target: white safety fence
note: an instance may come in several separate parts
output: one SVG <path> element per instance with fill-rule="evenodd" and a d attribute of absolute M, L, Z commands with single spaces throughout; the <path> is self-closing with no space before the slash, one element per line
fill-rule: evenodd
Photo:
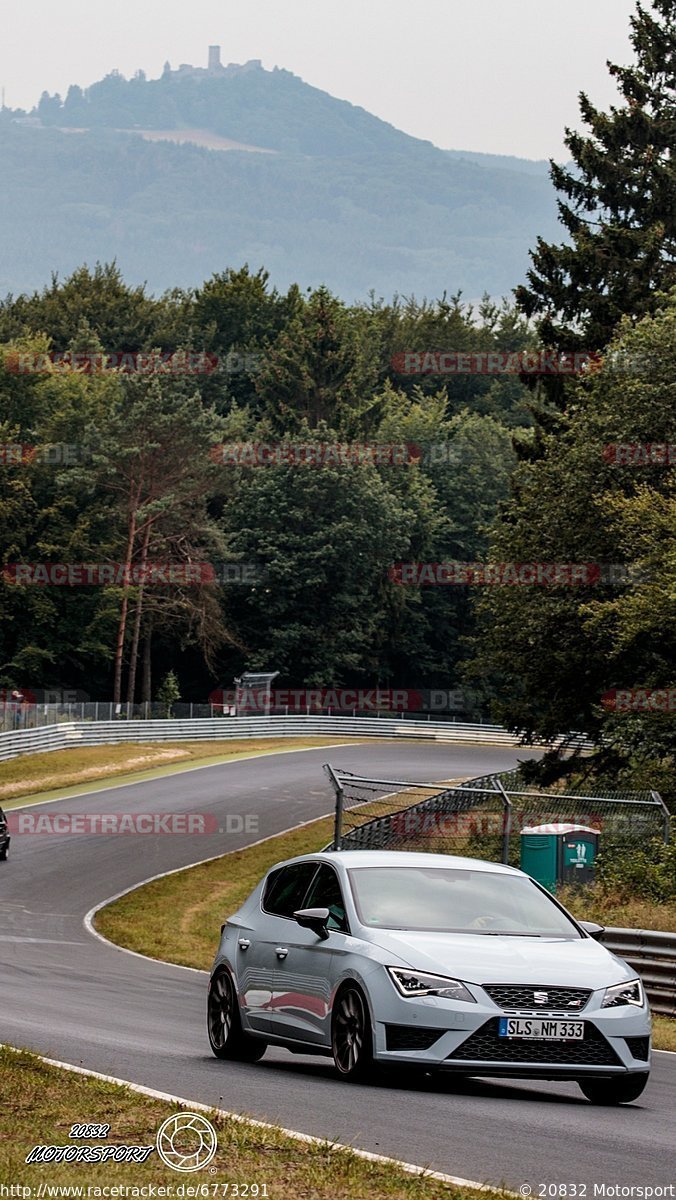
<path fill-rule="evenodd" d="M 0 762 L 25 754 L 86 746 L 135 742 L 195 740 L 230 740 L 238 738 L 317 736 L 337 736 L 349 738 L 393 738 L 465 743 L 486 743 L 513 746 L 520 745 L 518 736 L 502 727 L 493 725 L 414 720 L 311 716 L 264 716 L 241 718 L 87 721 L 76 721 L 0 734 Z"/>

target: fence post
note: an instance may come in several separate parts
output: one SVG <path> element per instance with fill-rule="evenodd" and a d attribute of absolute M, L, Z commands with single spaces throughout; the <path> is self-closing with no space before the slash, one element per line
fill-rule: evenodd
<path fill-rule="evenodd" d="M 323 765 L 323 769 L 327 774 L 332 784 L 336 796 L 333 847 L 334 850 L 340 850 L 342 842 L 342 826 L 344 799 L 344 790 L 331 765 L 327 763 Z"/>
<path fill-rule="evenodd" d="M 502 862 L 507 865 L 509 864 L 509 855 L 512 826 L 512 803 L 507 794 L 499 778 L 494 775 L 493 782 L 496 790 L 501 796 L 503 804 L 503 826 L 502 849 Z"/>
<path fill-rule="evenodd" d="M 651 790 L 651 795 L 655 804 L 659 806 L 662 810 L 663 817 L 664 839 L 666 845 L 670 842 L 671 815 L 667 807 L 660 794 L 656 790 Z"/>

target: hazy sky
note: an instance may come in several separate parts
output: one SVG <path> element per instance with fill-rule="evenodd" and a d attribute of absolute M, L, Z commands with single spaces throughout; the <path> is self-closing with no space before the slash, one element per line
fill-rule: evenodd
<path fill-rule="evenodd" d="M 0 7 L 0 79 L 9 106 L 31 108 L 43 90 L 65 92 L 71 82 L 85 86 L 117 67 L 125 76 L 142 67 L 151 78 L 159 75 L 165 60 L 205 65 L 208 43 L 221 44 L 223 62 L 261 58 L 265 67 L 283 66 L 314 85 L 361 106 L 411 134 L 431 140 L 439 146 L 536 157 L 561 156 L 563 125 L 578 126 L 577 92 L 582 88 L 603 108 L 617 96 L 605 66 L 606 59 L 629 62 L 628 17 L 635 8 L 634 0 L 399 0 L 193 0 L 180 4 L 175 0 L 2 0 Z"/>

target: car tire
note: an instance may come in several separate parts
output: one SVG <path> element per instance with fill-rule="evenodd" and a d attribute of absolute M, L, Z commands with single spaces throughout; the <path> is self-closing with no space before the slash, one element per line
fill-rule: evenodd
<path fill-rule="evenodd" d="M 8 854 L 8 845 L 4 845 L 0 851 L 0 861 L 6 861 Z"/>
<path fill-rule="evenodd" d="M 354 1081 L 365 1079 L 373 1070 L 373 1037 L 368 1006 L 362 990 L 355 983 L 349 983 L 342 986 L 337 994 L 333 1005 L 331 1027 L 331 1046 L 335 1066 L 341 1078 Z"/>
<path fill-rule="evenodd" d="M 644 1090 L 649 1078 L 649 1072 L 642 1072 L 623 1077 L 617 1077 L 602 1079 L 579 1079 L 578 1083 L 585 1097 L 592 1103 L 597 1105 L 614 1106 L 631 1102 L 637 1099 Z"/>
<path fill-rule="evenodd" d="M 207 1029 L 212 1052 L 217 1058 L 252 1063 L 260 1060 L 267 1049 L 267 1041 L 246 1034 L 242 1028 L 241 1017 L 235 986 L 229 971 L 225 969 L 218 969 L 210 979 L 207 1002 Z"/>

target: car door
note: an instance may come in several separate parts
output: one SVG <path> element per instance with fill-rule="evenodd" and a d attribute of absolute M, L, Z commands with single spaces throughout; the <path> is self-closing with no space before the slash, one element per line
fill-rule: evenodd
<path fill-rule="evenodd" d="M 292 914 L 301 906 L 303 898 L 316 871 L 316 863 L 306 862 L 289 865 L 271 872 L 266 881 L 261 895 L 261 909 L 249 929 L 239 928 L 237 936 L 237 972 L 243 1019 L 245 1027 L 264 1033 L 271 1030 L 271 1015 L 274 999 L 275 971 L 279 953 L 290 925 L 297 927 Z"/>
<path fill-rule="evenodd" d="M 320 864 L 299 908 L 329 908 L 328 926 L 331 935 L 324 941 L 312 930 L 303 928 L 295 922 L 285 932 L 285 939 L 278 948 L 286 953 L 277 956 L 271 1017 L 273 1033 L 309 1043 L 326 1046 L 330 1044 L 330 1005 L 332 990 L 332 965 L 336 951 L 340 949 L 349 932 L 340 882 L 334 868 L 326 864 Z"/>
<path fill-rule="evenodd" d="M 236 947 L 234 951 L 236 973 L 242 1018 L 244 1028 L 261 1033 L 270 1032 L 270 1012 L 273 994 L 274 974 L 274 963 L 268 948 L 262 938 L 260 923 L 256 929 L 240 927 L 237 932 Z"/>

